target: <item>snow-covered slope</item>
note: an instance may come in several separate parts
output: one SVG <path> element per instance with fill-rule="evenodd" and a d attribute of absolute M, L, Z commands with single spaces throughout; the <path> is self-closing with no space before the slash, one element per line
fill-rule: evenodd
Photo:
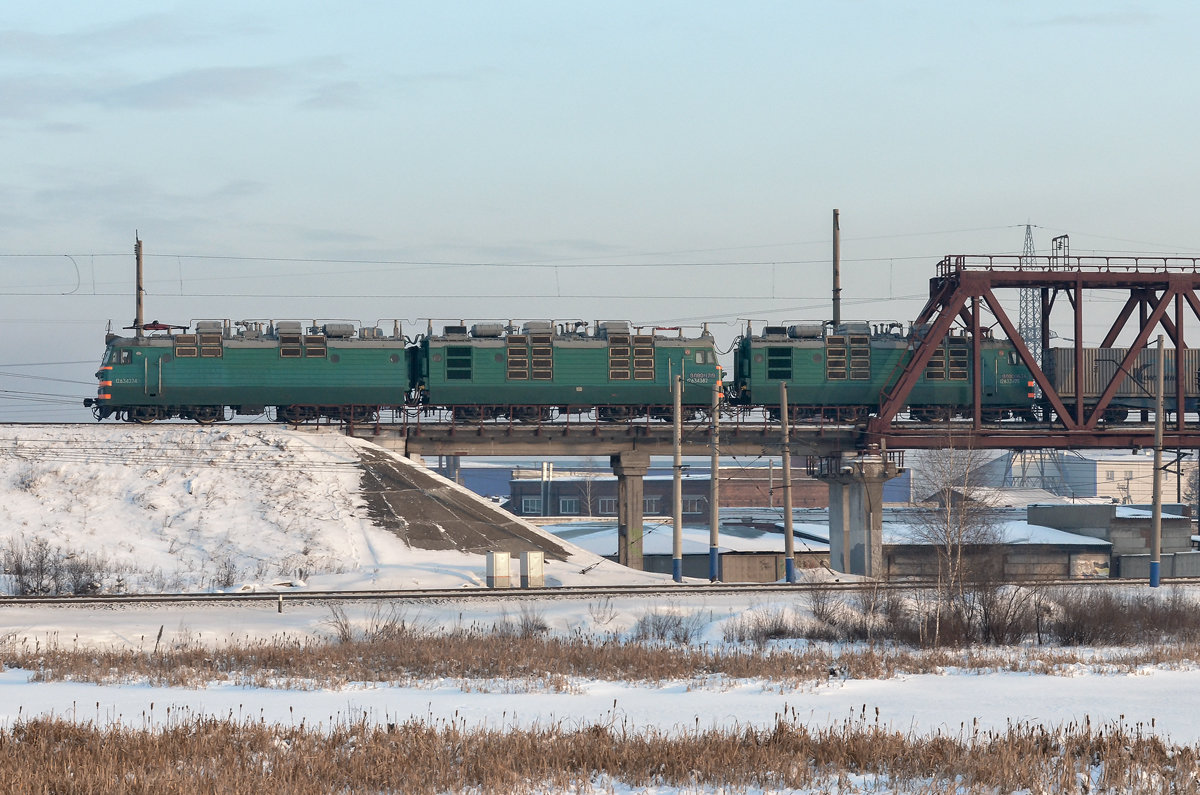
<path fill-rule="evenodd" d="M 448 587 L 484 585 L 487 520 L 477 517 L 473 551 L 422 549 L 377 524 L 363 494 L 364 452 L 376 463 L 390 452 L 328 429 L 290 429 L 260 425 L 200 426 L 182 425 L 0 426 L 0 544 L 8 562 L 19 552 L 27 566 L 39 550 L 63 567 L 83 563 L 100 574 L 102 589 L 157 592 L 257 587 L 302 580 L 311 589 Z M 572 583 L 645 582 L 660 578 L 633 572 L 566 544 L 538 529 L 505 515 L 494 524 L 513 523 L 565 550 L 567 555 L 547 555 L 547 584 Z M 420 477 L 438 480 L 439 491 L 452 492 L 460 487 L 423 469 Z M 393 530 L 405 523 L 402 515 L 390 517 Z M 419 489 L 403 511 L 422 499 Z M 399 458 L 398 469 L 414 466 Z"/>

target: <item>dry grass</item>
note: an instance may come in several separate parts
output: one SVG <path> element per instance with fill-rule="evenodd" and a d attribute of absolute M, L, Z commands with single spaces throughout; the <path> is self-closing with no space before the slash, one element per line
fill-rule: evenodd
<path fill-rule="evenodd" d="M 9 792 L 413 792 L 417 793 L 587 791 L 608 786 L 705 788 L 727 792 L 776 788 L 842 791 L 997 793 L 1200 792 L 1200 751 L 1194 746 L 1172 746 L 1155 737 L 1151 726 L 1073 724 L 1055 729 L 1015 724 L 996 732 L 963 725 L 957 732 L 926 735 L 891 731 L 865 710 L 853 720 L 828 728 L 806 728 L 797 713 L 780 714 L 771 728 L 660 731 L 634 729 L 619 722 L 483 729 L 425 719 L 381 727 L 364 722 L 326 727 L 289 726 L 173 715 L 163 728 L 102 727 L 79 721 L 35 720 L 0 729 L 0 777 Z M 258 645 L 210 648 L 149 633 L 142 650 L 69 649 L 0 639 L 0 663 L 34 672 L 33 679 L 202 687 L 215 682 L 279 688 L 336 688 L 356 681 L 415 686 L 455 681 L 467 689 L 568 690 L 575 678 L 650 683 L 689 681 L 699 689 L 735 679 L 755 679 L 779 689 L 810 686 L 832 676 L 867 679 L 958 670 L 1075 674 L 1082 668 L 1113 673 L 1200 665 L 1200 644 L 1160 628 L 1182 621 L 1183 601 L 1074 601 L 1056 598 L 1049 624 L 1089 631 L 1093 620 L 1115 622 L 1113 611 L 1136 610 L 1138 637 L 1173 638 L 1172 642 L 1103 649 L 1027 646 L 923 649 L 877 642 L 840 646 L 791 640 L 815 622 L 810 613 L 774 607 L 726 624 L 728 646 L 695 646 L 695 619 L 668 620 L 652 613 L 627 638 L 549 635 L 544 619 L 531 609 L 491 627 L 438 631 L 383 612 L 357 624 L 333 610 L 329 642 L 282 639 Z M 847 622 L 848 605 L 840 605 L 826 620 Z M 863 613 L 887 614 L 887 604 Z"/>
<path fill-rule="evenodd" d="M 338 688 L 357 681 L 416 687 L 443 680 L 458 681 L 474 690 L 567 691 L 575 678 L 650 683 L 693 681 L 699 686 L 719 686 L 723 680 L 752 679 L 783 688 L 823 682 L 835 668 L 840 678 L 879 679 L 905 674 L 940 673 L 952 669 L 974 672 L 1009 671 L 1043 674 L 1074 674 L 1085 668 L 1105 673 L 1128 673 L 1148 667 L 1192 667 L 1200 664 L 1200 644 L 1188 643 L 1099 650 L 1070 647 L 973 647 L 957 649 L 916 649 L 876 645 L 843 647 L 803 644 L 799 648 L 696 647 L 627 642 L 614 638 L 558 637 L 532 632 L 496 632 L 474 629 L 444 633 L 396 627 L 347 642 L 304 642 L 286 639 L 257 645 L 212 648 L 156 642 L 153 649 L 130 650 L 59 648 L 0 640 L 0 661 L 5 667 L 31 670 L 34 682 L 63 680 L 110 684 L 134 681 L 161 686 L 203 687 L 219 681 L 245 686 L 297 689 Z"/>
<path fill-rule="evenodd" d="M 412 722 L 380 728 L 364 724 L 336 726 L 326 731 L 204 719 L 182 719 L 163 729 L 100 728 L 57 720 L 26 721 L 0 732 L 0 777 L 9 793 L 80 792 L 129 793 L 171 792 L 278 793 L 403 792 L 407 793 L 576 791 L 598 781 L 636 786 L 706 787 L 725 792 L 772 787 L 842 792 L 853 781 L 874 791 L 984 793 L 1004 792 L 1061 793 L 1197 792 L 1198 748 L 1168 745 L 1137 727 L 1072 725 L 1056 731 L 1017 724 L 997 733 L 963 729 L 958 736 L 904 734 L 879 727 L 865 714 L 834 728 L 808 729 L 785 715 L 767 729 L 697 730 L 674 734 L 601 724 L 580 728 L 555 726 L 496 730 Z"/>

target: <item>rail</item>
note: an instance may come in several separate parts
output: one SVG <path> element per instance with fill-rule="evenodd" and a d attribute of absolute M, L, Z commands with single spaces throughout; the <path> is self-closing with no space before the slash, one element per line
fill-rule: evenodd
<path fill-rule="evenodd" d="M 224 605 L 259 603 L 278 604 L 280 608 L 305 604 L 344 601 L 370 601 L 381 600 L 450 602 L 486 599 L 585 599 L 599 597 L 621 597 L 638 598 L 648 596 L 786 594 L 815 591 L 852 592 L 878 590 L 896 591 L 934 589 L 940 587 L 936 579 L 869 580 L 847 576 L 847 580 L 759 583 L 713 583 L 702 581 L 654 585 L 624 586 L 611 585 L 497 589 L 473 588 L 355 591 L 282 591 L 266 590 L 230 593 L 131 594 L 78 596 L 0 596 L 0 606 L 36 606 L 81 607 L 203 603 Z M 1005 586 L 1035 588 L 1096 586 L 1111 587 L 1145 587 L 1147 578 L 1048 578 L 1004 581 Z M 1200 586 L 1200 577 L 1164 578 L 1164 584 L 1191 587 Z"/>

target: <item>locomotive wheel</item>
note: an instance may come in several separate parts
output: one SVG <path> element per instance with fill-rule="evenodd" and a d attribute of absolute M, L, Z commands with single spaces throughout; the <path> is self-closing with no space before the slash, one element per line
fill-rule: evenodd
<path fill-rule="evenodd" d="M 293 405 L 277 407 L 277 418 L 281 421 L 293 424 L 298 424 L 316 418 L 316 411 L 308 407 Z"/>
<path fill-rule="evenodd" d="M 1123 423 L 1128 420 L 1129 410 L 1122 408 L 1114 408 L 1110 407 L 1105 410 L 1102 417 L 1104 422 L 1109 423 Z"/>
<path fill-rule="evenodd" d="M 373 422 L 376 416 L 375 410 L 371 407 L 366 406 L 354 405 L 355 406 L 344 407 L 340 413 L 342 419 L 351 423 L 362 424 Z"/>
<path fill-rule="evenodd" d="M 153 406 L 140 406 L 131 408 L 127 411 L 127 420 L 139 424 L 150 424 L 160 417 L 160 413 L 158 408 Z"/>
<path fill-rule="evenodd" d="M 204 425 L 209 425 L 224 419 L 224 408 L 219 406 L 200 406 L 194 408 L 191 412 L 192 419 L 199 424 Z"/>
<path fill-rule="evenodd" d="M 597 415 L 599 420 L 604 421 L 618 422 L 633 419 L 636 415 L 633 407 L 621 406 L 601 406 L 597 408 Z"/>
<path fill-rule="evenodd" d="M 848 407 L 839 412 L 841 422 L 849 424 L 858 424 L 866 421 L 869 416 L 869 410 L 864 407 Z"/>
<path fill-rule="evenodd" d="M 915 421 L 923 423 L 938 423 L 950 421 L 957 413 L 954 408 L 945 406 L 925 406 L 910 409 L 910 415 Z"/>
<path fill-rule="evenodd" d="M 548 421 L 553 418 L 553 411 L 551 407 L 521 406 L 511 408 L 510 415 L 514 420 L 520 422 L 531 423 L 535 422 Z"/>

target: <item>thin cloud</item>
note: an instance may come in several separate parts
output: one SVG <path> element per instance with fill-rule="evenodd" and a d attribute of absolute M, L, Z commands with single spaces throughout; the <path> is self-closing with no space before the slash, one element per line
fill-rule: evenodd
<path fill-rule="evenodd" d="M 222 102 L 243 102 L 276 95 L 292 82 L 290 70 L 279 67 L 212 67 L 185 71 L 157 79 L 131 84 L 108 92 L 101 101 L 110 106 L 146 109 L 181 109 Z"/>
<path fill-rule="evenodd" d="M 44 33 L 13 29 L 0 30 L 0 52 L 6 60 L 22 59 L 39 61 L 46 60 L 54 61 L 92 59 L 101 54 L 173 47 L 214 37 L 193 25 L 184 25 L 167 14 L 151 14 L 136 17 L 113 24 L 84 30 L 61 33 Z"/>
<path fill-rule="evenodd" d="M 1152 23 L 1157 18 L 1153 15 L 1139 10 L 1109 13 L 1071 14 L 1062 15 L 1033 23 L 1035 27 L 1117 27 L 1138 26 Z"/>
<path fill-rule="evenodd" d="M 363 106 L 363 87 L 358 81 L 339 81 L 324 84 L 314 87 L 309 97 L 300 103 L 301 107 L 320 110 L 338 110 L 350 108 L 358 108 Z"/>

